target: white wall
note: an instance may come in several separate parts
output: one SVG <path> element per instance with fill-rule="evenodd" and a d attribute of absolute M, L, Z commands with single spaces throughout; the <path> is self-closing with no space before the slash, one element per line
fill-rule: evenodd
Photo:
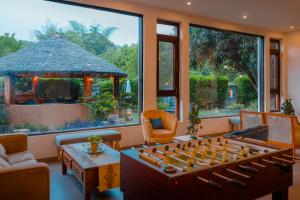
<path fill-rule="evenodd" d="M 286 48 L 287 54 L 286 64 L 288 67 L 288 73 L 287 77 L 288 87 L 288 98 L 292 98 L 293 100 L 293 104 L 298 115 L 299 117 L 300 111 L 300 31 L 298 31 L 287 34 L 285 38 L 287 45 L 287 50 Z"/>
<path fill-rule="evenodd" d="M 176 22 L 180 23 L 180 107 L 182 116 L 181 117 L 182 120 L 179 124 L 177 134 L 180 135 L 184 134 L 189 110 L 189 81 L 188 77 L 189 71 L 189 25 L 190 23 L 230 30 L 255 34 L 262 35 L 265 37 L 265 61 L 266 71 L 265 75 L 266 95 L 266 111 L 269 107 L 269 93 L 269 75 L 268 71 L 269 67 L 269 38 L 283 38 L 283 34 L 253 27 L 239 25 L 218 20 L 194 16 L 174 11 L 146 6 L 130 3 L 120 0 L 73 0 L 73 2 L 83 3 L 92 5 L 137 13 L 143 15 L 144 53 L 143 57 L 144 63 L 144 109 L 156 108 L 156 25 L 157 19 L 159 19 Z M 38 136 L 30 137 L 29 142 L 30 148 L 38 158 L 50 157 L 55 155 L 54 135 L 48 135 L 46 136 Z M 127 127 L 120 129 L 122 133 L 122 139 L 121 144 L 126 146 L 129 145 L 143 143 L 143 139 L 140 126 L 135 126 L 133 127 Z M 212 133 L 225 132 L 229 130 L 228 118 L 217 118 L 215 119 L 203 120 L 203 132 L 208 133 Z"/>

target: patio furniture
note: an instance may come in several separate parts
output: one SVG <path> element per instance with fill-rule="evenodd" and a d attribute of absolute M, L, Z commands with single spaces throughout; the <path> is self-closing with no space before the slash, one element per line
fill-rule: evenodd
<path fill-rule="evenodd" d="M 115 130 L 89 130 L 91 131 L 77 132 L 79 131 L 66 134 L 57 135 L 55 139 L 56 145 L 57 145 L 58 155 L 58 159 L 60 160 L 61 149 L 61 145 L 71 144 L 78 143 L 86 142 L 88 137 L 92 135 L 100 135 L 102 138 L 104 143 L 109 143 L 113 148 L 118 149 L 119 149 L 119 142 L 121 139 L 121 134 L 119 131 Z"/>
<path fill-rule="evenodd" d="M 77 180 L 83 185 L 84 193 L 84 200 L 91 200 L 91 193 L 94 188 L 98 187 L 99 191 L 104 191 L 115 187 L 119 187 L 120 183 L 120 153 L 117 151 L 104 144 L 100 146 L 105 150 L 103 153 L 95 154 L 90 154 L 83 152 L 83 143 L 76 144 L 64 145 L 61 147 L 62 151 L 62 174 L 66 175 L 69 168 L 73 173 Z"/>
<path fill-rule="evenodd" d="M 178 121 L 176 117 L 173 115 L 167 112 L 160 110 L 148 110 L 141 113 L 141 120 L 144 139 L 147 143 L 168 143 L 172 142 L 173 138 L 176 134 L 176 130 Z M 157 119 L 160 118 L 164 127 L 164 129 L 154 129 L 150 121 L 150 119 Z"/>
<path fill-rule="evenodd" d="M 37 162 L 32 154 L 28 151 L 27 146 L 27 134 L 4 134 L 0 136 L 0 143 L 4 146 L 7 155 L 4 157 L 0 157 L 0 199 L 7 200 L 50 200 L 50 171 L 48 165 L 44 163 Z"/>

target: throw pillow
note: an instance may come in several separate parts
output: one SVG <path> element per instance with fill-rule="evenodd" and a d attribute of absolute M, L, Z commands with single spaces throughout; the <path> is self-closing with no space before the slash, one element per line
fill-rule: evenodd
<path fill-rule="evenodd" d="M 150 118 L 150 121 L 152 125 L 153 129 L 165 129 L 165 128 L 162 122 L 161 118 Z"/>

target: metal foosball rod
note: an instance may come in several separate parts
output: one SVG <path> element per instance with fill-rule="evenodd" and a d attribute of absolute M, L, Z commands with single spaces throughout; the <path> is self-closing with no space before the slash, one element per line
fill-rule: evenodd
<path fill-rule="evenodd" d="M 295 163 L 295 161 L 288 160 L 286 159 L 273 156 L 272 157 L 272 158 L 280 161 L 286 162 L 286 163 L 294 165 Z"/>
<path fill-rule="evenodd" d="M 240 176 L 245 178 L 250 179 L 251 177 L 251 176 L 238 172 L 232 169 L 226 168 L 225 169 L 225 170 L 232 173 Z"/>
<path fill-rule="evenodd" d="M 230 178 L 216 172 L 212 172 L 212 174 L 225 180 L 234 185 L 241 187 L 246 187 L 246 184 L 243 182 L 239 180 L 234 178 Z"/>
<path fill-rule="evenodd" d="M 174 156 L 169 156 L 169 158 L 176 160 L 176 161 L 185 164 L 183 165 L 188 165 L 188 162 L 184 161 L 184 160 L 177 158 Z M 165 156 L 163 152 L 160 151 L 155 148 L 153 148 L 152 151 L 156 153 L 156 152 L 164 156 Z M 179 168 L 183 169 L 182 170 L 182 171 L 186 171 L 186 168 L 178 167 Z M 173 166 L 175 166 L 174 164 Z"/>
<path fill-rule="evenodd" d="M 300 157 L 298 157 L 286 154 L 280 154 L 285 157 L 294 159 L 295 160 L 300 160 Z"/>
<path fill-rule="evenodd" d="M 156 166 L 160 167 L 164 165 L 168 165 L 174 168 L 179 171 L 183 172 L 186 171 L 185 169 L 177 166 L 170 163 L 166 164 L 163 163 L 163 161 L 157 158 L 153 158 L 155 157 L 145 152 L 142 152 L 140 151 L 139 157 L 144 160 L 147 161 L 152 164 Z"/>
<path fill-rule="evenodd" d="M 222 185 L 221 185 L 218 183 L 212 180 L 208 180 L 199 176 L 196 176 L 197 179 L 208 184 L 213 187 L 217 189 L 222 189 Z"/>
<path fill-rule="evenodd" d="M 252 161 L 253 162 L 249 162 L 252 164 L 262 168 L 266 168 L 267 166 L 260 163 L 259 163 Z"/>
<path fill-rule="evenodd" d="M 274 164 L 272 165 L 278 166 L 284 168 L 286 168 L 290 165 L 288 164 L 279 162 L 266 159 L 260 159 L 263 161 L 267 163 Z"/>

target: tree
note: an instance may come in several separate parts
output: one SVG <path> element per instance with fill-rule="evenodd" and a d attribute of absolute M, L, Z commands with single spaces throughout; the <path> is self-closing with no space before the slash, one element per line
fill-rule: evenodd
<path fill-rule="evenodd" d="M 121 47 L 116 47 L 110 48 L 105 52 L 101 55 L 102 58 L 107 60 L 111 63 L 117 66 L 128 74 L 128 78 L 130 79 L 134 79 L 137 77 L 138 73 L 138 46 L 137 44 L 133 44 L 129 46 L 125 45 Z"/>
<path fill-rule="evenodd" d="M 69 27 L 65 28 L 66 29 L 61 28 L 56 25 L 49 22 L 44 26 L 42 26 L 40 30 L 34 30 L 32 33 L 33 37 L 39 40 L 43 40 L 52 37 L 56 34 L 60 35 L 72 42 L 82 47 L 88 51 L 96 55 L 100 55 L 110 48 L 115 47 L 112 41 L 109 40 L 109 38 L 117 28 L 115 27 L 104 27 L 99 24 L 92 25 L 88 27 L 76 21 L 69 21 Z"/>
<path fill-rule="evenodd" d="M 15 52 L 23 47 L 23 42 L 15 38 L 15 34 L 13 33 L 14 34 L 5 33 L 5 34 L 0 36 L 0 57 L 7 55 L 10 53 Z"/>
<path fill-rule="evenodd" d="M 246 74 L 249 78 L 252 86 L 256 91 L 257 89 L 257 37 L 240 34 L 236 33 L 219 31 L 205 28 L 192 27 L 190 30 L 190 42 L 191 68 L 195 70 L 199 70 L 199 68 L 208 62 L 211 67 L 213 68 L 216 73 L 224 74 L 224 64 L 232 67 L 233 71 L 236 75 L 241 74 Z"/>

